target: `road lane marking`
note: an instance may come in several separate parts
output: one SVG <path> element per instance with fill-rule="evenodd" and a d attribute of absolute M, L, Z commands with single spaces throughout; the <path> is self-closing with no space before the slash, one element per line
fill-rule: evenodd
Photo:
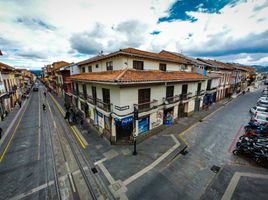
<path fill-rule="evenodd" d="M 233 138 L 231 143 L 228 148 L 228 153 L 231 153 L 233 148 L 234 147 L 237 140 L 240 135 L 242 128 L 243 130 L 243 126 L 242 124 Z"/>
<path fill-rule="evenodd" d="M 81 145 L 84 149 L 85 149 L 88 144 L 82 135 L 80 134 L 79 133 L 76 129 L 75 131 L 75 126 L 70 126 L 73 132 Z M 51 98 L 54 102 L 56 106 L 62 115 L 63 116 L 64 116 L 64 112 L 63 110 L 55 99 L 51 94 L 49 94 Z"/>
<path fill-rule="evenodd" d="M 3 153 L 0 158 L 0 164 L 3 159 L 8 149 L 15 134 L 19 125 L 20 125 L 22 119 L 26 111 L 29 104 L 29 101 L 28 101 L 26 106 L 21 116 L 20 117 L 20 118 L 15 128 L 9 141 L 6 147 L 5 148 Z"/>
<path fill-rule="evenodd" d="M 100 164 L 101 163 L 102 163 L 108 159 L 106 157 L 98 161 L 94 162 L 94 164 L 95 166 Z"/>
<path fill-rule="evenodd" d="M 124 185 L 126 186 L 146 173 L 152 169 L 157 165 L 169 155 L 181 145 L 179 144 L 177 144 L 173 146 L 167 151 L 152 163 L 137 173 L 123 181 Z M 99 166 L 102 165 L 101 163 Z"/>
<path fill-rule="evenodd" d="M 222 196 L 221 200 L 228 200 L 232 199 L 232 196 L 237 186 L 239 181 L 242 176 L 246 177 L 257 178 L 268 179 L 268 175 L 262 174 L 249 173 L 239 172 L 235 172 L 235 173 L 232 178 L 230 182 L 229 183 L 228 187 L 227 187 L 223 196 Z"/>
<path fill-rule="evenodd" d="M 99 166 L 99 167 L 102 171 L 105 176 L 109 182 L 111 184 L 115 183 L 115 180 L 114 179 L 106 168 L 101 162 L 98 166 Z"/>

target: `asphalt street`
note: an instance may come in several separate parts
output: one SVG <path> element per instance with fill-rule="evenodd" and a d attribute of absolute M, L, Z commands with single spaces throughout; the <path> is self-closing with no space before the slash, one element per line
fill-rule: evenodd
<path fill-rule="evenodd" d="M 238 135 L 242 134 L 244 124 L 248 122 L 250 116 L 248 111 L 250 107 L 255 105 L 260 94 L 260 90 L 255 92 L 247 93 L 235 99 L 202 122 L 201 122 L 184 134 L 184 138 L 189 142 L 190 146 L 186 155 L 180 155 L 164 168 L 156 168 L 141 178 L 132 183 L 128 188 L 128 196 L 132 199 L 199 199 L 215 175 L 211 168 L 213 165 L 221 167 L 226 164 L 237 165 L 255 165 L 244 159 L 237 157 L 231 153 Z"/>
<path fill-rule="evenodd" d="M 91 155 L 96 152 L 89 152 L 90 147 L 84 148 L 70 126 L 63 118 L 62 114 L 49 95 L 45 98 L 42 91 L 32 93 L 21 113 L 17 122 L 11 130 L 14 135 L 0 163 L 0 199 L 94 199 L 92 192 L 97 198 L 108 199 L 113 198 L 107 188 L 108 184 L 101 173 L 93 174 L 91 168 L 93 168 Z M 255 104 L 261 91 L 255 91 L 239 97 L 217 111 L 212 115 L 182 134 L 184 139 L 189 143 L 188 153 L 184 155 L 181 154 L 173 160 L 157 165 L 142 176 L 127 185 L 126 196 L 131 199 L 200 199 L 216 175 L 211 169 L 213 165 L 221 167 L 226 165 L 245 166 L 252 166 L 256 163 L 233 155 L 232 151 L 238 136 L 242 134 L 244 124 L 248 122 L 250 116 L 248 112 L 249 108 Z M 46 112 L 41 109 L 44 102 L 47 106 Z M 174 127 L 174 135 L 178 133 Z M 109 171 L 113 167 L 106 166 Z M 139 165 L 138 161 L 132 165 Z M 126 169 L 124 173 L 130 171 Z"/>
<path fill-rule="evenodd" d="M 92 167 L 86 157 L 81 146 L 75 137 L 69 125 L 64 119 L 52 100 L 48 96 L 44 98 L 43 89 L 41 85 L 38 92 L 32 92 L 31 97 L 26 101 L 26 105 L 23 109 L 18 120 L 11 129 L 10 133 L 15 136 L 10 137 L 9 145 L 6 147 L 6 151 L 1 153 L 2 159 L 0 163 L 0 199 L 75 199 L 95 199 L 99 198 L 106 199 L 112 199 L 112 196 L 103 184 L 101 179 L 96 178 L 91 170 Z M 46 109 L 44 112 L 41 104 L 46 104 Z"/>

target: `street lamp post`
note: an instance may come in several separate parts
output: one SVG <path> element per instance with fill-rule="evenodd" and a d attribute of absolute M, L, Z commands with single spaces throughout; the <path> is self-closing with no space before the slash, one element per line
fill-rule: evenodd
<path fill-rule="evenodd" d="M 136 105 L 134 107 L 134 124 L 135 128 L 134 130 L 136 131 L 133 131 L 134 147 L 133 155 L 137 155 L 138 154 L 137 152 L 136 145 L 136 141 L 138 128 L 137 124 L 138 126 L 138 109 Z"/>

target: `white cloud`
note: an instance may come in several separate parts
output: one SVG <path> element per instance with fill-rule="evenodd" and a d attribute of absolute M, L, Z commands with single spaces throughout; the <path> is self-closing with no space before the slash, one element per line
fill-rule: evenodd
<path fill-rule="evenodd" d="M 0 47 L 6 56 L 0 57 L 1 61 L 13 64 L 33 67 L 41 67 L 46 64 L 59 60 L 65 60 L 70 62 L 88 58 L 91 55 L 81 55 L 77 56 L 77 52 L 92 54 L 100 50 L 107 52 L 130 46 L 147 50 L 158 51 L 163 49 L 188 53 L 195 51 L 210 50 L 212 51 L 224 48 L 228 50 L 226 44 L 230 41 L 238 41 L 249 36 L 253 33 L 257 35 L 262 33 L 267 30 L 268 26 L 267 14 L 268 12 L 267 1 L 263 0 L 242 2 L 233 7 L 227 6 L 221 10 L 221 14 L 209 13 L 204 13 L 205 8 L 200 3 L 199 8 L 199 12 L 189 12 L 188 14 L 199 20 L 193 23 L 186 21 L 177 21 L 157 23 L 159 18 L 169 15 L 167 11 L 176 0 L 138 0 L 134 1 L 130 0 L 116 0 L 112 1 L 102 0 L 51 0 L 37 1 L 33 0 L 23 1 L 8 0 L 8 1 L 0 0 L 0 6 L 1 10 L 0 15 Z M 239 60 L 249 64 L 251 61 L 247 54 L 244 55 L 240 54 Z M 38 27 L 40 22 L 53 28 L 49 29 Z M 266 54 L 255 62 L 261 62 L 266 63 Z M 161 32 L 157 35 L 151 35 L 150 33 L 156 30 Z M 18 23 L 18 19 L 26 19 L 24 23 Z M 214 38 L 218 38 L 217 44 L 212 43 Z M 4 41 L 9 41 L 9 43 L 4 45 Z"/>

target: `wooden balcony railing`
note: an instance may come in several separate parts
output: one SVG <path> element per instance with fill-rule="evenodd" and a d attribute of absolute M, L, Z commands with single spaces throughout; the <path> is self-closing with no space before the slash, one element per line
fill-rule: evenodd
<path fill-rule="evenodd" d="M 139 113 L 141 112 L 145 112 L 153 109 L 157 107 L 158 100 L 157 102 L 157 100 L 153 100 L 153 101 L 143 103 L 135 104 L 133 104 L 135 105 L 133 106 L 137 108 Z"/>
<path fill-rule="evenodd" d="M 87 94 L 82 92 L 79 92 L 79 97 L 83 99 L 87 99 Z"/>

